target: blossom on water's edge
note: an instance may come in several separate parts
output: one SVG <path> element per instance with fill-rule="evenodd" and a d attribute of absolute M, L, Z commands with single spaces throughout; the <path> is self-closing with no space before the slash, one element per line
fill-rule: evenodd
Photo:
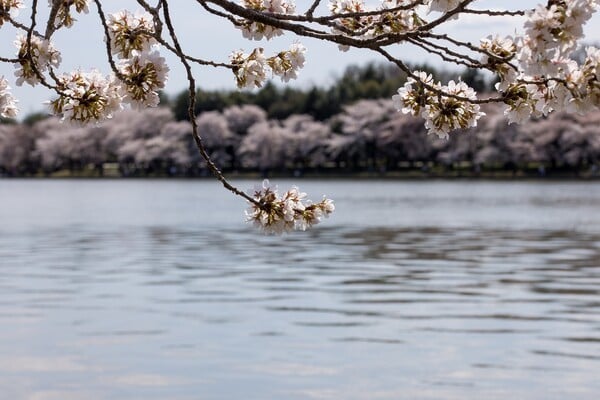
<path fill-rule="evenodd" d="M 279 195 L 277 187 L 270 185 L 269 181 L 265 179 L 262 184 L 253 188 L 248 194 L 260 204 L 251 203 L 246 211 L 246 219 L 264 232 L 270 234 L 280 234 L 296 230 L 304 230 L 319 223 L 324 217 L 328 217 L 335 209 L 333 200 L 324 197 L 320 203 L 313 203 L 306 199 L 306 193 L 300 192 L 297 187 L 293 187 L 281 195 Z"/>

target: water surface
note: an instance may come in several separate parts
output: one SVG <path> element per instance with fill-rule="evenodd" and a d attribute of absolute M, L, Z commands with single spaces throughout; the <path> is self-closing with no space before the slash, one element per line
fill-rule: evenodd
<path fill-rule="evenodd" d="M 57 400 L 136 399 L 256 399 L 597 399 L 600 387 L 600 183 L 465 182 L 298 181 L 299 186 L 316 198 L 325 193 L 336 200 L 337 212 L 313 231 L 280 237 L 262 237 L 243 222 L 244 203 L 210 181 L 64 181 L 0 180 L 0 390 L 7 399 Z"/>

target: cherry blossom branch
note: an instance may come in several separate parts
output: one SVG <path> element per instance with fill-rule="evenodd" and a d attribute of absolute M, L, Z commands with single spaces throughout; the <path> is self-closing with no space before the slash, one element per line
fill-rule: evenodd
<path fill-rule="evenodd" d="M 214 163 L 208 154 L 204 146 L 203 141 L 198 132 L 198 127 L 195 116 L 195 94 L 196 88 L 195 79 L 191 67 L 183 53 L 184 53 L 180 44 L 171 20 L 168 4 L 167 0 L 161 0 L 163 13 L 164 17 L 164 21 L 167 27 L 177 55 L 185 69 L 189 85 L 188 89 L 189 97 L 188 115 L 192 126 L 192 134 L 199 152 L 206 162 L 213 175 L 219 180 L 226 189 L 237 195 L 242 197 L 251 203 L 259 207 L 262 207 L 261 203 L 236 187 L 229 183 L 221 172 Z"/>

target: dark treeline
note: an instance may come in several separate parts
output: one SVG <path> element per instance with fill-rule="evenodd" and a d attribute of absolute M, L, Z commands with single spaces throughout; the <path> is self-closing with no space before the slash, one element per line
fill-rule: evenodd
<path fill-rule="evenodd" d="M 307 114 L 292 115 L 284 119 L 271 119 L 263 109 L 254 105 L 230 106 L 221 111 L 205 111 L 196 118 L 208 152 L 225 172 L 293 174 L 352 174 L 362 172 L 389 173 L 413 170 L 482 172 L 489 171 L 514 171 L 545 172 L 562 171 L 595 172 L 600 162 L 600 111 L 585 116 L 553 114 L 550 118 L 532 121 L 522 125 L 508 125 L 499 106 L 488 105 L 485 109 L 487 115 L 476 129 L 452 134 L 450 140 L 441 140 L 426 134 L 422 120 L 398 113 L 390 100 L 362 100 L 344 107 L 342 111 L 325 121 L 319 121 Z M 96 175 L 107 173 L 125 176 L 202 176 L 209 172 L 194 146 L 189 121 L 177 121 L 170 108 L 163 107 L 140 112 L 126 111 L 99 125 L 82 127 L 61 123 L 57 118 L 48 118 L 25 124 L 0 124 L 0 176 L 40 176 L 61 173 Z"/>
<path fill-rule="evenodd" d="M 256 92 L 244 91 L 213 91 L 197 90 L 195 111 L 197 115 L 206 111 L 222 111 L 226 108 L 235 105 L 255 105 L 265 110 L 269 119 L 284 119 L 295 114 L 307 114 L 319 121 L 324 121 L 341 112 L 344 106 L 363 99 L 390 98 L 406 80 L 406 74 L 392 64 L 371 64 L 364 66 L 350 66 L 330 87 L 324 88 L 314 86 L 307 89 L 300 89 L 287 86 L 278 86 L 269 82 Z M 177 120 L 187 120 L 189 100 L 187 90 L 171 99 L 164 99 L 172 109 Z M 491 85 L 478 70 L 467 70 L 458 74 L 461 79 L 478 91 L 486 91 Z M 451 79 L 456 79 L 457 73 L 437 69 L 426 64 L 410 67 L 416 70 L 424 70 L 429 72 L 439 80 L 446 82 Z"/>

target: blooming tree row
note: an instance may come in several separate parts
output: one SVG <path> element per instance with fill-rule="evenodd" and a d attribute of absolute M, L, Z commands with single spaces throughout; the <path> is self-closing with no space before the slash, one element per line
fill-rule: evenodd
<path fill-rule="evenodd" d="M 314 0 L 302 10 L 291 0 L 196 0 L 197 6 L 209 14 L 227 21 L 240 30 L 243 37 L 252 40 L 268 40 L 286 33 L 322 40 L 338 45 L 342 51 L 352 47 L 367 48 L 395 64 L 410 77 L 393 98 L 397 110 L 424 118 L 427 131 L 445 139 L 453 130 L 475 127 L 484 114 L 480 104 L 496 102 L 503 105 L 505 113 L 511 122 L 520 122 L 530 117 L 544 116 L 553 111 L 586 112 L 600 105 L 600 84 L 597 78 L 600 61 L 600 50 L 592 47 L 586 49 L 584 59 L 577 61 L 572 54 L 580 48 L 584 25 L 596 10 L 598 0 L 549 0 L 531 10 L 506 9 L 494 10 L 477 8 L 478 0 L 383 0 L 369 4 L 362 0 Z M 277 76 L 285 82 L 295 78 L 305 62 L 306 49 L 299 41 L 275 54 L 266 54 L 260 46 L 248 51 L 233 51 L 228 60 L 206 60 L 196 57 L 181 46 L 170 13 L 168 0 L 136 0 L 141 10 L 136 13 L 125 10 L 106 13 L 103 0 L 48 0 L 47 5 L 40 5 L 38 1 L 0 0 L 0 26 L 10 24 L 21 33 L 16 39 L 16 55 L 1 56 L 0 61 L 15 64 L 15 84 L 41 85 L 55 93 L 49 103 L 51 111 L 66 120 L 82 124 L 110 118 L 125 105 L 136 108 L 157 106 L 158 91 L 164 87 L 169 69 L 160 53 L 166 51 L 175 54 L 185 69 L 188 77 L 190 101 L 189 113 L 193 136 L 199 152 L 215 175 L 227 189 L 249 201 L 253 208 L 248 217 L 268 231 L 279 232 L 288 228 L 306 228 L 334 209 L 328 199 L 321 208 L 311 205 L 294 187 L 281 195 L 265 186 L 246 194 L 229 183 L 207 153 L 193 113 L 195 82 L 191 66 L 197 64 L 230 69 L 239 88 L 260 87 L 270 75 Z M 94 12 L 105 33 L 107 60 L 112 72 L 108 77 L 96 70 L 60 71 L 62 53 L 53 43 L 54 34 L 76 24 L 77 14 Z M 409 44 L 436 55 L 444 62 L 492 72 L 498 76 L 497 93 L 482 96 L 462 81 L 437 82 L 424 71 L 412 71 L 396 54 L 398 44 Z M 526 17 L 522 33 L 513 37 L 488 36 L 475 45 L 438 32 L 445 23 L 466 14 L 475 14 L 493 18 Z M 6 78 L 0 78 L 0 116 L 13 118 L 18 112 Z M 48 16 L 45 21 L 38 21 L 41 7 L 48 7 Z"/>
<path fill-rule="evenodd" d="M 269 120 L 265 111 L 254 105 L 232 106 L 220 112 L 214 111 L 203 112 L 196 118 L 206 149 L 212 159 L 226 171 L 301 174 L 306 173 L 329 174 L 367 171 L 384 173 L 424 167 L 435 175 L 442 169 L 458 167 L 459 171 L 468 168 L 474 172 L 523 171 L 527 173 L 543 171 L 595 174 L 600 166 L 600 110 L 583 115 L 555 113 L 548 117 L 508 126 L 500 105 L 485 105 L 486 118 L 465 134 L 452 135 L 448 141 L 433 135 L 425 135 L 425 127 L 418 117 L 394 112 L 393 102 L 389 99 L 358 101 L 327 121 L 317 121 L 307 114 L 296 114 L 282 120 Z M 204 176 L 208 171 L 193 142 L 190 121 L 175 121 L 172 111 L 164 107 L 137 111 L 127 110 L 100 124 L 81 126 L 62 122 L 55 117 L 28 124 L 0 124 L 0 175 L 27 176 L 65 172 L 80 173 L 94 168 L 98 174 L 119 172 L 122 176 Z"/>

